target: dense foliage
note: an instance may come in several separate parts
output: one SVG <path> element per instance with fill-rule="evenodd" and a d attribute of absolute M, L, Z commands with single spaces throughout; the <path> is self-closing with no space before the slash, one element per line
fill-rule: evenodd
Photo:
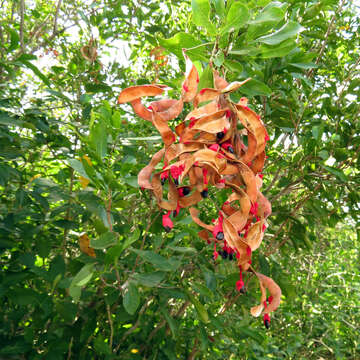
<path fill-rule="evenodd" d="M 235 0 L 151 1 L 4 1 L 0 7 L 0 280 L 0 356 L 7 359 L 142 359 L 272 359 L 356 359 L 360 357 L 359 327 L 360 319 L 359 214 L 360 121 L 359 10 L 351 1 L 324 0 L 301 2 L 293 0 L 273 2 L 268 0 L 240 2 Z M 261 114 L 270 136 L 263 191 L 272 202 L 273 210 L 261 249 L 253 258 L 253 267 L 274 278 L 283 290 L 282 302 L 267 332 L 261 320 L 250 317 L 249 310 L 259 299 L 258 284 L 250 274 L 245 279 L 247 294 L 238 293 L 233 285 L 239 277 L 235 263 L 223 260 L 211 261 L 213 249 L 196 236 L 199 229 L 185 211 L 179 214 L 175 230 L 168 234 L 163 231 L 160 212 L 154 199 L 137 185 L 137 175 L 161 145 L 161 139 L 151 124 L 136 118 L 127 105 L 116 105 L 116 98 L 122 88 L 154 81 L 171 86 L 170 96 L 176 98 L 183 79 L 184 64 L 181 48 L 188 48 L 187 53 L 200 71 L 200 87 L 212 87 L 210 61 L 231 81 L 252 80 L 234 94 L 234 98 L 248 97 L 250 106 Z M 208 223 L 216 210 L 211 200 L 204 200 Z"/>

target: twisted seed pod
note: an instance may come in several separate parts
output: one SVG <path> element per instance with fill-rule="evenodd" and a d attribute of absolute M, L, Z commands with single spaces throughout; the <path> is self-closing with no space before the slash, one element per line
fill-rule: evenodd
<path fill-rule="evenodd" d="M 179 99 L 162 99 L 153 101 L 147 109 L 141 102 L 141 98 L 148 96 L 157 96 L 163 94 L 165 87 L 161 85 L 148 85 L 134 86 L 123 90 L 118 97 L 118 103 L 130 102 L 136 114 L 142 118 L 152 122 L 162 137 L 164 147 L 154 155 L 150 162 L 138 175 L 138 182 L 141 187 L 153 191 L 159 207 L 167 212 L 163 216 L 163 223 L 166 231 L 170 231 L 174 225 L 170 217 L 177 216 L 181 208 L 188 208 L 193 221 L 203 229 L 199 233 L 199 237 L 209 243 L 214 242 L 214 260 L 218 258 L 219 253 L 223 259 L 231 259 L 235 258 L 240 269 L 240 279 L 236 284 L 237 290 L 244 292 L 243 272 L 250 268 L 252 252 L 257 250 L 261 245 L 267 225 L 266 219 L 271 213 L 271 204 L 261 192 L 263 167 L 265 162 L 265 146 L 269 138 L 263 122 L 257 114 L 247 106 L 247 99 L 242 97 L 238 103 L 233 103 L 228 95 L 248 81 L 229 83 L 214 70 L 215 89 L 198 89 L 199 77 L 196 68 L 185 55 L 187 71 Z M 270 323 L 269 313 L 275 310 L 280 305 L 281 289 L 273 280 L 259 273 L 255 273 L 259 281 L 262 295 L 261 304 L 251 309 L 251 315 L 258 316 L 264 311 L 264 323 L 267 328 Z M 193 207 L 208 196 L 209 187 L 232 189 L 232 193 L 224 204 L 211 225 L 200 220 L 200 211 Z M 184 102 L 191 102 L 194 107 L 173 130 L 169 121 L 176 118 L 181 114 Z M 163 184 L 168 183 L 167 200 L 163 196 Z M 162 171 L 157 171 L 155 167 L 163 161 Z M 216 247 L 222 246 L 222 250 L 217 253 Z M 270 292 L 270 297 L 266 299 L 266 291 Z M 183 187 L 185 180 L 190 184 Z M 244 127 L 238 131 L 238 124 Z"/>

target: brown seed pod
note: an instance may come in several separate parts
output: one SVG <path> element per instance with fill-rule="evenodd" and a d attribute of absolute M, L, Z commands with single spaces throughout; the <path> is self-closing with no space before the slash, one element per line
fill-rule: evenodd
<path fill-rule="evenodd" d="M 153 192 L 159 208 L 167 212 L 163 216 L 164 230 L 169 231 L 175 226 L 170 217 L 176 217 L 181 208 L 188 208 L 193 221 L 202 228 L 199 237 L 214 245 L 214 259 L 231 259 L 236 258 L 240 271 L 240 278 L 236 283 L 236 287 L 239 291 L 244 292 L 243 272 L 252 270 L 251 265 L 252 252 L 258 250 L 261 245 L 267 225 L 266 219 L 271 213 L 271 204 L 261 192 L 262 180 L 262 172 L 265 162 L 265 146 L 269 138 L 264 125 L 259 116 L 252 110 L 247 107 L 247 99 L 242 97 L 238 103 L 233 103 L 228 95 L 238 89 L 249 80 L 229 83 L 214 70 L 214 81 L 215 89 L 198 89 L 198 71 L 186 55 L 186 74 L 182 86 L 180 99 L 164 99 L 153 101 L 147 109 L 141 102 L 142 97 L 163 95 L 164 85 L 147 85 L 133 86 L 123 90 L 118 97 L 118 103 L 130 102 L 136 114 L 146 120 L 151 121 L 162 137 L 164 147 L 154 155 L 149 164 L 140 171 L 138 178 L 139 185 Z M 262 293 L 262 303 L 250 310 L 255 317 L 265 312 L 264 324 L 268 327 L 270 323 L 268 313 L 275 310 L 280 302 L 281 290 L 273 280 L 256 272 Z M 200 219 L 200 210 L 194 207 L 204 199 L 214 202 L 213 191 L 218 189 L 228 189 L 232 190 L 224 204 L 217 205 L 218 214 L 210 225 Z M 183 102 L 192 102 L 194 108 L 173 128 L 172 120 L 180 116 L 183 109 Z M 163 161 L 161 171 L 154 169 Z M 266 291 L 270 291 L 270 297 L 266 300 Z M 244 127 L 240 131 L 237 127 L 239 123 Z M 167 189 L 167 198 L 164 198 L 164 189 Z"/>

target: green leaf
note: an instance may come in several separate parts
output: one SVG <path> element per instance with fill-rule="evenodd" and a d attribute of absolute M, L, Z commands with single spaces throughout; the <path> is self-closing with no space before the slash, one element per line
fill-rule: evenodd
<path fill-rule="evenodd" d="M 214 292 L 215 290 L 216 292 L 217 284 L 217 280 L 215 275 L 214 272 L 211 271 L 206 268 L 207 267 L 201 266 L 201 269 L 203 273 L 205 281 L 207 287 Z"/>
<path fill-rule="evenodd" d="M 208 31 L 210 35 L 214 35 L 216 33 L 216 29 L 214 25 L 210 22 L 209 18 L 210 12 L 210 7 L 209 0 L 193 0 L 191 1 L 192 7 L 192 20 L 194 24 L 203 27 Z"/>
<path fill-rule="evenodd" d="M 86 82 L 85 87 L 86 92 L 92 93 L 107 92 L 111 92 L 112 90 L 112 88 L 108 85 L 104 83 L 87 83 Z"/>
<path fill-rule="evenodd" d="M 51 85 L 51 84 L 48 78 L 34 65 L 30 62 L 26 60 L 21 60 L 18 62 L 22 65 L 23 65 L 33 71 L 33 73 L 41 79 L 46 85 L 50 87 Z"/>
<path fill-rule="evenodd" d="M 212 88 L 213 86 L 213 74 L 212 70 L 208 64 L 203 71 L 201 75 L 199 80 L 198 89 L 208 88 Z"/>
<path fill-rule="evenodd" d="M 225 12 L 225 4 L 224 0 L 211 0 L 212 3 L 215 8 L 215 11 L 218 16 L 222 19 L 224 18 Z"/>
<path fill-rule="evenodd" d="M 229 54 L 233 55 L 244 56 L 256 56 L 260 51 L 258 48 L 254 47 L 247 46 L 246 48 L 242 49 L 234 49 L 230 51 L 229 50 Z"/>
<path fill-rule="evenodd" d="M 112 232 L 107 232 L 103 234 L 99 237 L 100 238 L 90 240 L 90 246 L 95 249 L 104 249 L 116 243 L 118 238 L 118 235 Z"/>
<path fill-rule="evenodd" d="M 157 271 L 156 272 L 141 274 L 135 274 L 131 277 L 140 284 L 144 286 L 151 287 L 155 287 L 161 283 L 161 281 L 165 278 L 166 272 Z"/>
<path fill-rule="evenodd" d="M 240 334 L 244 335 L 241 337 L 244 338 L 249 337 L 251 338 L 257 342 L 258 344 L 262 344 L 264 340 L 264 337 L 259 332 L 247 327 L 241 327 L 240 329 L 239 327 Z"/>
<path fill-rule="evenodd" d="M 250 96 L 258 96 L 256 95 L 270 96 L 272 93 L 272 91 L 267 85 L 260 81 L 253 79 L 252 79 L 240 87 L 239 91 L 244 94 Z"/>
<path fill-rule="evenodd" d="M 321 165 L 321 166 L 336 177 L 341 181 L 345 183 L 346 182 L 348 182 L 348 178 L 347 177 L 342 170 L 340 170 L 336 168 L 324 165 Z"/>
<path fill-rule="evenodd" d="M 180 265 L 182 263 L 178 260 L 173 258 L 167 259 L 164 257 L 152 251 L 146 251 L 134 249 L 131 250 L 136 253 L 140 256 L 146 261 L 151 263 L 152 264 L 157 268 L 160 270 L 165 271 L 176 271 Z"/>
<path fill-rule="evenodd" d="M 202 303 L 191 294 L 191 292 L 185 289 L 184 289 L 190 301 L 194 306 L 198 315 L 199 318 L 202 322 L 207 323 L 209 322 L 209 318 L 208 313 L 206 309 Z"/>
<path fill-rule="evenodd" d="M 16 49 L 20 46 L 20 38 L 18 32 L 13 29 L 9 29 L 8 31 L 10 32 L 10 45 L 7 50 L 9 52 Z"/>
<path fill-rule="evenodd" d="M 6 113 L 0 113 L 0 125 L 4 125 L 15 126 L 21 127 L 24 126 L 24 122 L 12 116 L 10 116 Z"/>
<path fill-rule="evenodd" d="M 189 34 L 183 32 L 179 32 L 171 38 L 167 39 L 158 38 L 159 43 L 162 47 L 176 55 L 179 59 L 183 59 L 182 49 L 189 49 L 202 44 L 201 40 L 197 39 L 193 36 Z M 206 46 L 200 46 L 199 48 L 187 52 L 187 53 L 193 61 L 198 60 L 208 61 L 209 60 L 206 54 Z"/>
<path fill-rule="evenodd" d="M 213 59 L 213 61 L 215 65 L 215 66 L 220 67 L 223 63 L 225 58 L 224 55 L 223 51 L 220 49 L 217 53 Z"/>
<path fill-rule="evenodd" d="M 162 139 L 161 136 L 149 136 L 145 137 L 133 137 L 119 138 L 120 142 L 121 140 L 128 141 L 142 141 L 157 142 Z"/>
<path fill-rule="evenodd" d="M 237 73 L 241 73 L 243 71 L 243 67 L 241 63 L 237 61 L 231 60 L 225 60 L 224 63 L 224 67 L 231 71 L 232 72 L 236 74 Z"/>
<path fill-rule="evenodd" d="M 136 311 L 140 303 L 140 298 L 138 290 L 136 286 L 133 282 L 129 282 L 124 296 L 123 299 L 123 305 L 126 311 L 131 315 L 133 315 Z"/>
<path fill-rule="evenodd" d="M 214 295 L 212 291 L 207 287 L 200 283 L 197 282 L 192 284 L 192 288 L 201 295 L 205 297 L 211 298 L 210 299 L 214 297 Z"/>
<path fill-rule="evenodd" d="M 178 329 L 179 325 L 175 319 L 169 315 L 168 311 L 162 306 L 161 305 L 160 310 L 161 312 L 165 318 L 168 323 L 174 339 L 176 338 L 176 335 L 178 335 Z"/>
<path fill-rule="evenodd" d="M 140 236 L 140 232 L 139 228 L 136 228 L 132 234 L 131 235 L 131 236 L 126 238 L 122 246 L 124 251 L 126 249 L 129 247 L 129 246 L 137 240 L 138 240 L 139 236 Z M 124 235 L 125 237 L 125 234 Z"/>
<path fill-rule="evenodd" d="M 278 7 L 272 6 L 268 6 L 262 10 L 255 18 L 255 19 L 249 22 L 249 24 L 254 25 L 260 25 L 260 26 L 265 22 L 272 22 L 273 24 L 278 22 L 283 19 L 283 18 L 285 14 L 284 10 Z"/>
<path fill-rule="evenodd" d="M 298 68 L 306 70 L 309 69 L 314 68 L 318 68 L 319 66 L 319 65 L 309 62 L 311 63 L 290 63 L 288 64 Z"/>
<path fill-rule="evenodd" d="M 326 160 L 329 158 L 329 154 L 328 151 L 324 150 L 320 150 L 318 154 L 321 159 Z"/>
<path fill-rule="evenodd" d="M 231 6 L 227 14 L 225 24 L 220 30 L 220 35 L 224 35 L 223 34 L 231 31 L 235 31 L 239 29 L 248 22 L 249 18 L 249 11 L 247 7 L 243 3 L 239 2 L 234 2 Z"/>
<path fill-rule="evenodd" d="M 176 252 L 178 252 L 188 254 L 193 254 L 197 253 L 197 250 L 195 248 L 189 247 L 185 247 L 171 246 L 167 246 L 167 248 Z"/>
<path fill-rule="evenodd" d="M 303 28 L 299 23 L 292 21 L 290 21 L 287 23 L 274 33 L 258 38 L 256 41 L 267 44 L 268 45 L 275 45 L 281 43 L 281 42 L 293 37 L 299 32 L 303 30 Z"/>
<path fill-rule="evenodd" d="M 138 180 L 137 176 L 129 176 L 131 177 L 127 177 L 123 178 L 124 182 L 132 187 L 137 188 L 139 188 Z"/>
<path fill-rule="evenodd" d="M 46 89 L 46 93 L 47 92 L 56 97 L 57 98 L 59 98 L 63 100 L 69 104 L 72 104 L 72 100 L 66 96 L 62 93 L 58 91 L 50 89 Z"/>
<path fill-rule="evenodd" d="M 319 141 L 320 140 L 323 133 L 324 129 L 323 125 L 314 125 L 312 128 L 312 134 L 315 140 Z"/>
<path fill-rule="evenodd" d="M 107 155 L 107 137 L 106 126 L 103 122 L 99 122 L 94 125 L 91 130 L 90 135 L 90 142 L 92 146 L 96 152 L 98 156 L 102 159 Z"/>
<path fill-rule="evenodd" d="M 101 334 L 97 334 L 99 335 L 94 339 L 94 349 L 97 355 L 98 354 L 111 355 L 111 350 L 108 343 L 104 341 L 106 340 L 104 338 Z"/>
<path fill-rule="evenodd" d="M 82 176 L 87 179 L 90 180 L 90 178 L 87 174 L 83 166 L 82 162 L 76 159 L 70 159 L 66 162 L 68 162 L 69 166 L 73 168 L 76 171 Z"/>
<path fill-rule="evenodd" d="M 270 276 L 270 267 L 269 263 L 267 259 L 264 255 L 259 254 L 259 261 L 261 272 L 262 273 L 267 276 Z"/>
<path fill-rule="evenodd" d="M 266 58 L 283 57 L 288 54 L 294 49 L 295 49 L 297 45 L 294 39 L 288 39 L 275 46 L 270 46 L 265 44 L 261 45 L 260 49 L 262 58 Z"/>
<path fill-rule="evenodd" d="M 94 264 L 90 263 L 92 264 L 86 264 L 75 276 L 72 280 L 71 285 L 72 286 L 78 286 L 80 287 L 85 285 L 91 278 L 93 274 L 93 270 Z"/>
<path fill-rule="evenodd" d="M 38 296 L 37 292 L 32 289 L 28 288 L 21 288 L 15 287 L 14 289 L 9 291 L 9 296 L 13 302 L 21 306 L 24 306 L 36 303 L 38 303 Z"/>

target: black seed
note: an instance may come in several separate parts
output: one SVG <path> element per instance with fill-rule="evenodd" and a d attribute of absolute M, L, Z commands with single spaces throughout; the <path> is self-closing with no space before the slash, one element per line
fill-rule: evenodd
<path fill-rule="evenodd" d="M 245 286 L 244 286 L 240 289 L 240 293 L 242 294 L 245 294 L 246 292 Z"/>
<path fill-rule="evenodd" d="M 208 196 L 208 191 L 207 190 L 203 190 L 201 193 L 201 195 L 203 198 L 207 198 Z"/>
<path fill-rule="evenodd" d="M 174 182 L 177 187 L 179 185 L 179 181 L 177 177 L 175 180 L 174 178 Z"/>
<path fill-rule="evenodd" d="M 161 178 L 161 185 L 163 186 L 165 184 L 166 180 L 166 178 Z"/>
<path fill-rule="evenodd" d="M 227 149 L 227 151 L 233 154 L 234 154 L 234 150 L 232 146 L 229 146 Z"/>
<path fill-rule="evenodd" d="M 227 258 L 228 254 L 226 251 L 223 251 L 222 254 L 222 258 L 225 259 Z"/>
<path fill-rule="evenodd" d="M 178 214 L 178 213 L 175 209 L 173 212 L 173 217 L 175 218 Z"/>
<path fill-rule="evenodd" d="M 265 321 L 264 319 L 264 324 L 267 330 L 268 329 L 270 328 L 270 321 L 266 319 Z"/>
<path fill-rule="evenodd" d="M 182 191 L 184 196 L 188 195 L 190 192 L 191 191 L 189 187 L 184 187 Z"/>
<path fill-rule="evenodd" d="M 224 233 L 220 231 L 220 232 L 217 233 L 216 238 L 218 240 L 223 240 L 224 238 Z"/>
<path fill-rule="evenodd" d="M 230 261 L 234 260 L 233 259 L 233 255 L 231 252 L 228 256 Z"/>
<path fill-rule="evenodd" d="M 164 229 L 168 234 L 171 230 L 172 229 L 168 226 L 165 226 Z"/>
<path fill-rule="evenodd" d="M 216 135 L 218 140 L 224 139 L 222 138 L 225 136 L 224 132 L 218 132 Z"/>

